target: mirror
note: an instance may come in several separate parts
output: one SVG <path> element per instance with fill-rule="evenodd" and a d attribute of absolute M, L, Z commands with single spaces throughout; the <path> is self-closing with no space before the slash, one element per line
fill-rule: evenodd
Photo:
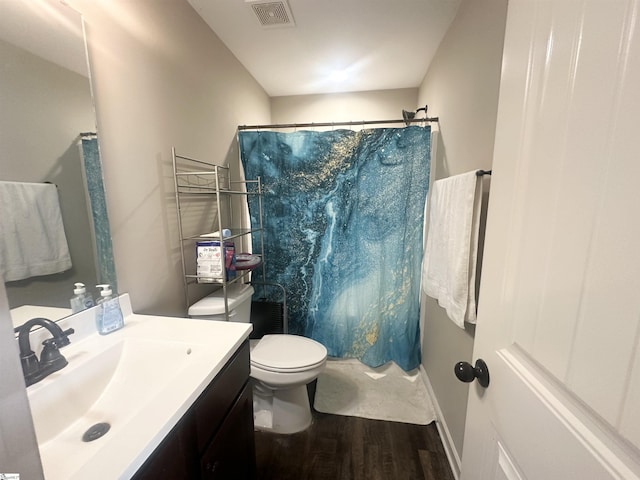
<path fill-rule="evenodd" d="M 95 132 L 96 124 L 90 84 L 81 14 L 56 0 L 3 0 L 0 21 L 0 132 L 0 149 L 2 153 L 0 182 L 53 183 L 57 194 L 72 266 L 56 273 L 13 280 L 5 282 L 14 327 L 35 316 L 60 319 L 71 313 L 69 300 L 73 296 L 74 282 L 83 282 L 95 298 L 97 283 L 110 283 L 115 291 L 115 275 L 97 139 L 95 135 L 81 135 L 85 132 Z M 7 217 L 6 212 L 0 212 L 0 222 Z M 7 229 L 0 225 L 0 235 L 4 235 Z"/>

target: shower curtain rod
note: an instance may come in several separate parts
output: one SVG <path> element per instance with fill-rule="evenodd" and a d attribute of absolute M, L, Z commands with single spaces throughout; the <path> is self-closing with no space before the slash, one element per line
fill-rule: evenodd
<path fill-rule="evenodd" d="M 381 120 L 336 122 L 306 123 L 277 124 L 265 125 L 244 125 L 238 126 L 238 130 L 253 130 L 268 129 L 291 128 L 316 127 L 350 126 L 364 125 L 383 124 L 409 123 L 430 122 L 439 122 L 439 117 L 432 117 L 430 118 L 416 119 L 406 120 L 402 119 L 398 120 Z"/>

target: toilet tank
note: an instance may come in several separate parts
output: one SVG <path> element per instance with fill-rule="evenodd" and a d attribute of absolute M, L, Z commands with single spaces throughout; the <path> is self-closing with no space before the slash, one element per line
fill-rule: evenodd
<path fill-rule="evenodd" d="M 227 291 L 229 314 L 229 321 L 248 323 L 250 322 L 251 308 L 251 299 L 255 289 L 250 285 L 235 283 L 227 286 Z M 225 313 L 224 294 L 222 287 L 220 289 L 205 297 L 195 303 L 189 307 L 188 312 L 189 317 L 195 318 L 226 321 Z"/>

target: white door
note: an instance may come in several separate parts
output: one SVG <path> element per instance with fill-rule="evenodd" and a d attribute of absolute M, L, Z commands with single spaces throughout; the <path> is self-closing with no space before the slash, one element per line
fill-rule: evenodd
<path fill-rule="evenodd" d="M 509 4 L 491 191 L 474 355 L 487 362 L 491 382 L 486 390 L 474 381 L 470 391 L 461 476 L 465 480 L 490 479 L 640 479 L 640 0 L 509 0 Z"/>

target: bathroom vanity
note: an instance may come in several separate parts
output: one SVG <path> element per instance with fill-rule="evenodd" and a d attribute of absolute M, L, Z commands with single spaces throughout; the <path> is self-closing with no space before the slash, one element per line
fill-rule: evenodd
<path fill-rule="evenodd" d="M 255 467 L 252 392 L 249 380 L 250 366 L 248 337 L 251 330 L 250 324 L 132 314 L 128 295 L 121 295 L 120 300 L 125 320 L 125 327 L 108 335 L 98 335 L 95 326 L 95 307 L 59 321 L 60 328 L 76 330 L 70 337 L 71 344 L 60 350 L 69 365 L 28 387 L 27 391 L 46 480 L 84 480 L 89 478 L 144 479 L 253 478 Z M 38 355 L 39 344 L 49 335 L 45 328 L 31 332 L 31 345 Z M 101 427 L 94 439 L 95 427 Z"/>

